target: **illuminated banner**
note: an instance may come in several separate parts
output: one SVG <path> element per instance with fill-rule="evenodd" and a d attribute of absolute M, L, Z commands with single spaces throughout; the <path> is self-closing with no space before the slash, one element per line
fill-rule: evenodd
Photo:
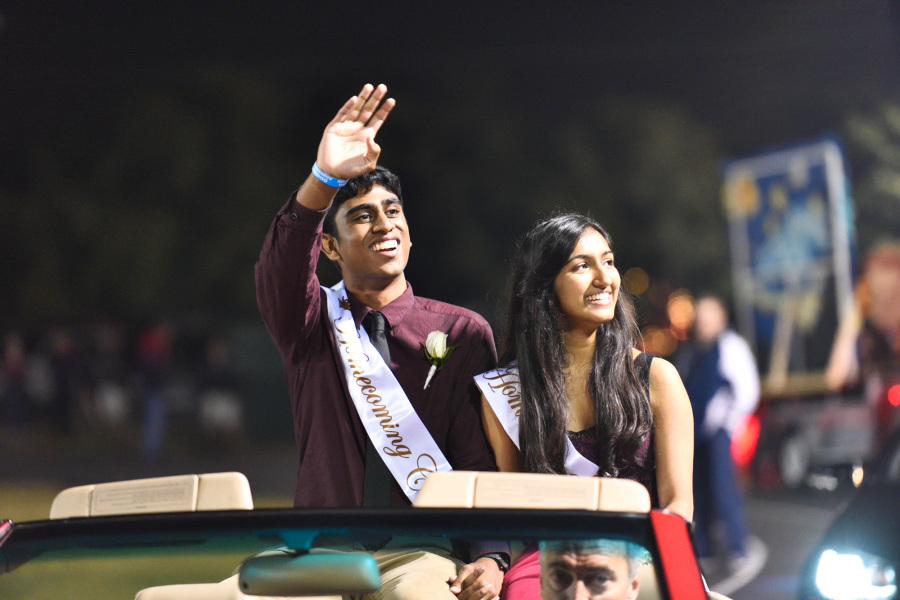
<path fill-rule="evenodd" d="M 827 138 L 817 142 L 787 148 L 731 162 L 726 165 L 722 194 L 729 225 L 737 326 L 753 347 L 771 393 L 806 387 L 815 388 L 815 383 L 826 366 L 838 320 L 852 301 L 853 264 L 855 256 L 851 200 L 841 147 L 835 139 Z"/>

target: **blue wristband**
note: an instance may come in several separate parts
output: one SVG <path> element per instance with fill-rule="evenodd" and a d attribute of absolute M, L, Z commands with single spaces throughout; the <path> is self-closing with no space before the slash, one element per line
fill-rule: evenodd
<path fill-rule="evenodd" d="M 326 173 L 319 167 L 317 163 L 314 163 L 312 169 L 312 175 L 319 181 L 328 186 L 335 188 L 341 188 L 346 185 L 348 180 L 336 178 Z"/>

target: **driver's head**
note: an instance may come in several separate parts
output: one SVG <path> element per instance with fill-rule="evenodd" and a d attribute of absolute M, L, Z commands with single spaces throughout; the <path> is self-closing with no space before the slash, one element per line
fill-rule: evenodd
<path fill-rule="evenodd" d="M 636 600 L 639 591 L 638 570 L 640 566 L 640 548 L 628 542 L 616 540 L 586 540 L 582 541 L 541 542 L 541 578 L 542 600 Z"/>

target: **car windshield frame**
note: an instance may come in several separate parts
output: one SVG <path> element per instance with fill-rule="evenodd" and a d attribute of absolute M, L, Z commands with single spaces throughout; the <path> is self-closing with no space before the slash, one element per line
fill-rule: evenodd
<path fill-rule="evenodd" d="M 392 536 L 441 536 L 460 541 L 489 540 L 521 541 L 617 539 L 633 542 L 644 547 L 652 558 L 662 598 L 702 597 L 672 593 L 673 588 L 696 589 L 702 584 L 687 521 L 676 515 L 656 510 L 645 513 L 576 510 L 429 508 L 341 509 L 271 508 L 266 509 L 157 513 L 95 517 L 82 517 L 24 522 L 0 521 L 0 576 L 26 563 L 81 558 L 110 558 L 158 553 L 215 554 L 225 552 L 246 552 L 248 556 L 265 549 L 287 548 L 304 553 L 323 538 L 360 542 Z"/>
<path fill-rule="evenodd" d="M 115 553 L 129 547 L 163 547 L 215 552 L 218 544 L 234 549 L 236 543 L 284 546 L 296 550 L 308 550 L 318 538 L 344 538 L 363 541 L 382 538 L 386 535 L 423 536 L 443 535 L 455 539 L 513 539 L 523 541 L 538 541 L 544 539 L 588 539 L 604 537 L 629 540 L 651 549 L 654 540 L 649 515 L 642 513 L 565 510 L 454 509 L 432 508 L 400 509 L 352 509 L 267 509 L 156 513 L 70 518 L 17 523 L 10 521 L 5 537 L 0 534 L 0 572 L 8 572 L 24 562 L 37 558 L 52 559 L 52 554 L 61 551 L 82 551 L 93 556 Z"/>

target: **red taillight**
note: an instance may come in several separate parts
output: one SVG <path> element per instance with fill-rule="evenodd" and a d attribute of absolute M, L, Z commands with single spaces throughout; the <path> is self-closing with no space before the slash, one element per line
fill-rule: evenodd
<path fill-rule="evenodd" d="M 887 394 L 888 403 L 894 407 L 900 407 L 900 384 L 894 384 L 888 389 Z"/>
<path fill-rule="evenodd" d="M 743 429 L 736 434 L 732 441 L 732 456 L 736 464 L 741 468 L 747 467 L 752 461 L 758 446 L 761 430 L 760 418 L 756 415 L 752 415 L 747 421 Z"/>

